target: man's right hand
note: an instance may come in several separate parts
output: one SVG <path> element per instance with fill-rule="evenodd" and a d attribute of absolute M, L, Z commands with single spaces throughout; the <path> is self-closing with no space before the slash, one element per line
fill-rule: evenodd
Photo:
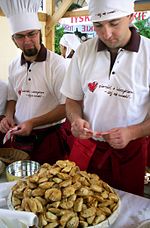
<path fill-rule="evenodd" d="M 16 123 L 15 125 L 14 119 L 6 117 L 5 117 L 1 120 L 0 125 L 0 131 L 3 133 L 5 133 L 14 127 L 15 127 Z"/>
<path fill-rule="evenodd" d="M 83 119 L 81 118 L 77 118 L 72 122 L 71 127 L 72 134 L 76 137 L 83 139 L 87 139 L 91 137 L 92 135 L 92 131 L 90 129 L 89 123 Z M 84 130 L 86 129 L 89 131 Z"/>

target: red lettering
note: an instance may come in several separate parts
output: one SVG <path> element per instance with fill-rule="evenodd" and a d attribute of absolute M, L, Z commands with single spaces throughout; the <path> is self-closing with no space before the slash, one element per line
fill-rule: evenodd
<path fill-rule="evenodd" d="M 144 12 L 138 12 L 134 13 L 134 19 L 138 20 L 142 20 L 146 19 L 146 11 L 142 11 Z"/>
<path fill-rule="evenodd" d="M 87 22 L 91 21 L 90 20 L 89 16 L 85 16 L 85 22 L 89 21 Z"/>
<path fill-rule="evenodd" d="M 79 17 L 71 17 L 71 23 L 80 23 L 85 21 L 86 22 L 90 22 L 90 17 L 88 16 L 81 16 Z"/>
<path fill-rule="evenodd" d="M 84 20 L 84 19 L 81 15 L 79 18 L 79 22 L 83 22 Z"/>
<path fill-rule="evenodd" d="M 138 20 L 140 20 L 141 16 L 141 12 L 139 12 L 138 15 Z"/>
<path fill-rule="evenodd" d="M 71 17 L 71 23 L 77 23 L 78 18 L 76 17 Z"/>
<path fill-rule="evenodd" d="M 135 19 L 136 19 L 137 13 L 135 13 L 133 14 L 134 18 Z"/>
<path fill-rule="evenodd" d="M 82 32 L 86 32 L 85 27 L 87 26 L 83 25 L 82 26 Z"/>
<path fill-rule="evenodd" d="M 93 32 L 94 30 L 94 26 L 88 26 L 88 32 Z"/>
<path fill-rule="evenodd" d="M 146 18 L 146 12 L 142 12 L 142 20 L 145 20 Z"/>
<path fill-rule="evenodd" d="M 79 22 L 78 21 L 78 17 L 73 18 L 75 19 L 75 23 Z"/>
<path fill-rule="evenodd" d="M 73 23 L 74 19 L 75 18 L 71 17 L 71 23 Z"/>
<path fill-rule="evenodd" d="M 93 32 L 94 31 L 94 27 L 92 26 L 90 26 L 82 25 L 82 32 L 84 33 L 89 32 Z"/>

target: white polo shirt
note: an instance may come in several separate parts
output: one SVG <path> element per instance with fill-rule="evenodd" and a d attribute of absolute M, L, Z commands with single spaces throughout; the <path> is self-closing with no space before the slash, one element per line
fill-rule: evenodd
<path fill-rule="evenodd" d="M 5 114 L 5 110 L 7 99 L 7 83 L 1 80 L 0 81 L 0 115 L 4 115 Z"/>
<path fill-rule="evenodd" d="M 9 68 L 9 81 L 8 100 L 16 100 L 16 107 L 15 118 L 17 123 L 21 123 L 27 120 L 47 113 L 54 109 L 57 105 L 65 103 L 65 98 L 60 92 L 60 88 L 66 71 L 65 66 L 64 58 L 48 50 L 47 51 L 46 61 L 32 62 L 28 69 L 27 63 L 21 64 L 21 60 L 20 56 L 13 60 Z M 46 125 L 37 128 L 47 127 L 51 125 Z"/>
<path fill-rule="evenodd" d="M 120 49 L 114 64 L 110 73 L 110 54 L 108 50 L 97 51 L 98 38 L 96 37 L 84 43 L 79 47 L 74 55 L 61 88 L 61 91 L 65 96 L 74 100 L 83 100 L 84 102 L 83 109 L 84 117 L 91 125 L 92 130 L 97 131 L 106 131 L 116 127 L 124 127 L 142 122 L 146 118 L 148 111 L 150 100 L 150 88 L 149 90 L 150 82 L 150 40 L 144 37 L 141 37 L 138 52 L 129 51 L 124 49 Z"/>

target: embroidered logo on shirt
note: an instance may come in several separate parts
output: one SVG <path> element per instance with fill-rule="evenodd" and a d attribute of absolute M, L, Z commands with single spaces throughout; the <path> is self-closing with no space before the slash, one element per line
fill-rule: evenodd
<path fill-rule="evenodd" d="M 88 83 L 88 87 L 91 92 L 94 92 L 97 87 L 98 83 L 98 82 L 95 81 L 93 82 Z"/>
<path fill-rule="evenodd" d="M 93 93 L 96 89 L 98 89 L 97 93 L 99 91 L 100 93 L 104 93 L 108 95 L 109 96 L 113 96 L 127 99 L 131 99 L 134 93 L 134 91 L 130 89 L 125 88 L 121 88 L 117 86 L 114 86 L 110 84 L 103 84 L 96 82 L 98 81 L 88 82 L 88 87 L 89 91 Z"/>

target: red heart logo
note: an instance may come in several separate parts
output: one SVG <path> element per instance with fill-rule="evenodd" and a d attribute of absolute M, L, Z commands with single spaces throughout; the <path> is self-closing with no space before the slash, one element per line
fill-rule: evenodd
<path fill-rule="evenodd" d="M 99 83 L 95 81 L 91 83 L 88 83 L 88 87 L 91 92 L 94 92 L 98 84 Z"/>
<path fill-rule="evenodd" d="M 18 94 L 21 95 L 21 91 L 22 93 L 21 88 L 19 91 L 18 89 Z"/>

